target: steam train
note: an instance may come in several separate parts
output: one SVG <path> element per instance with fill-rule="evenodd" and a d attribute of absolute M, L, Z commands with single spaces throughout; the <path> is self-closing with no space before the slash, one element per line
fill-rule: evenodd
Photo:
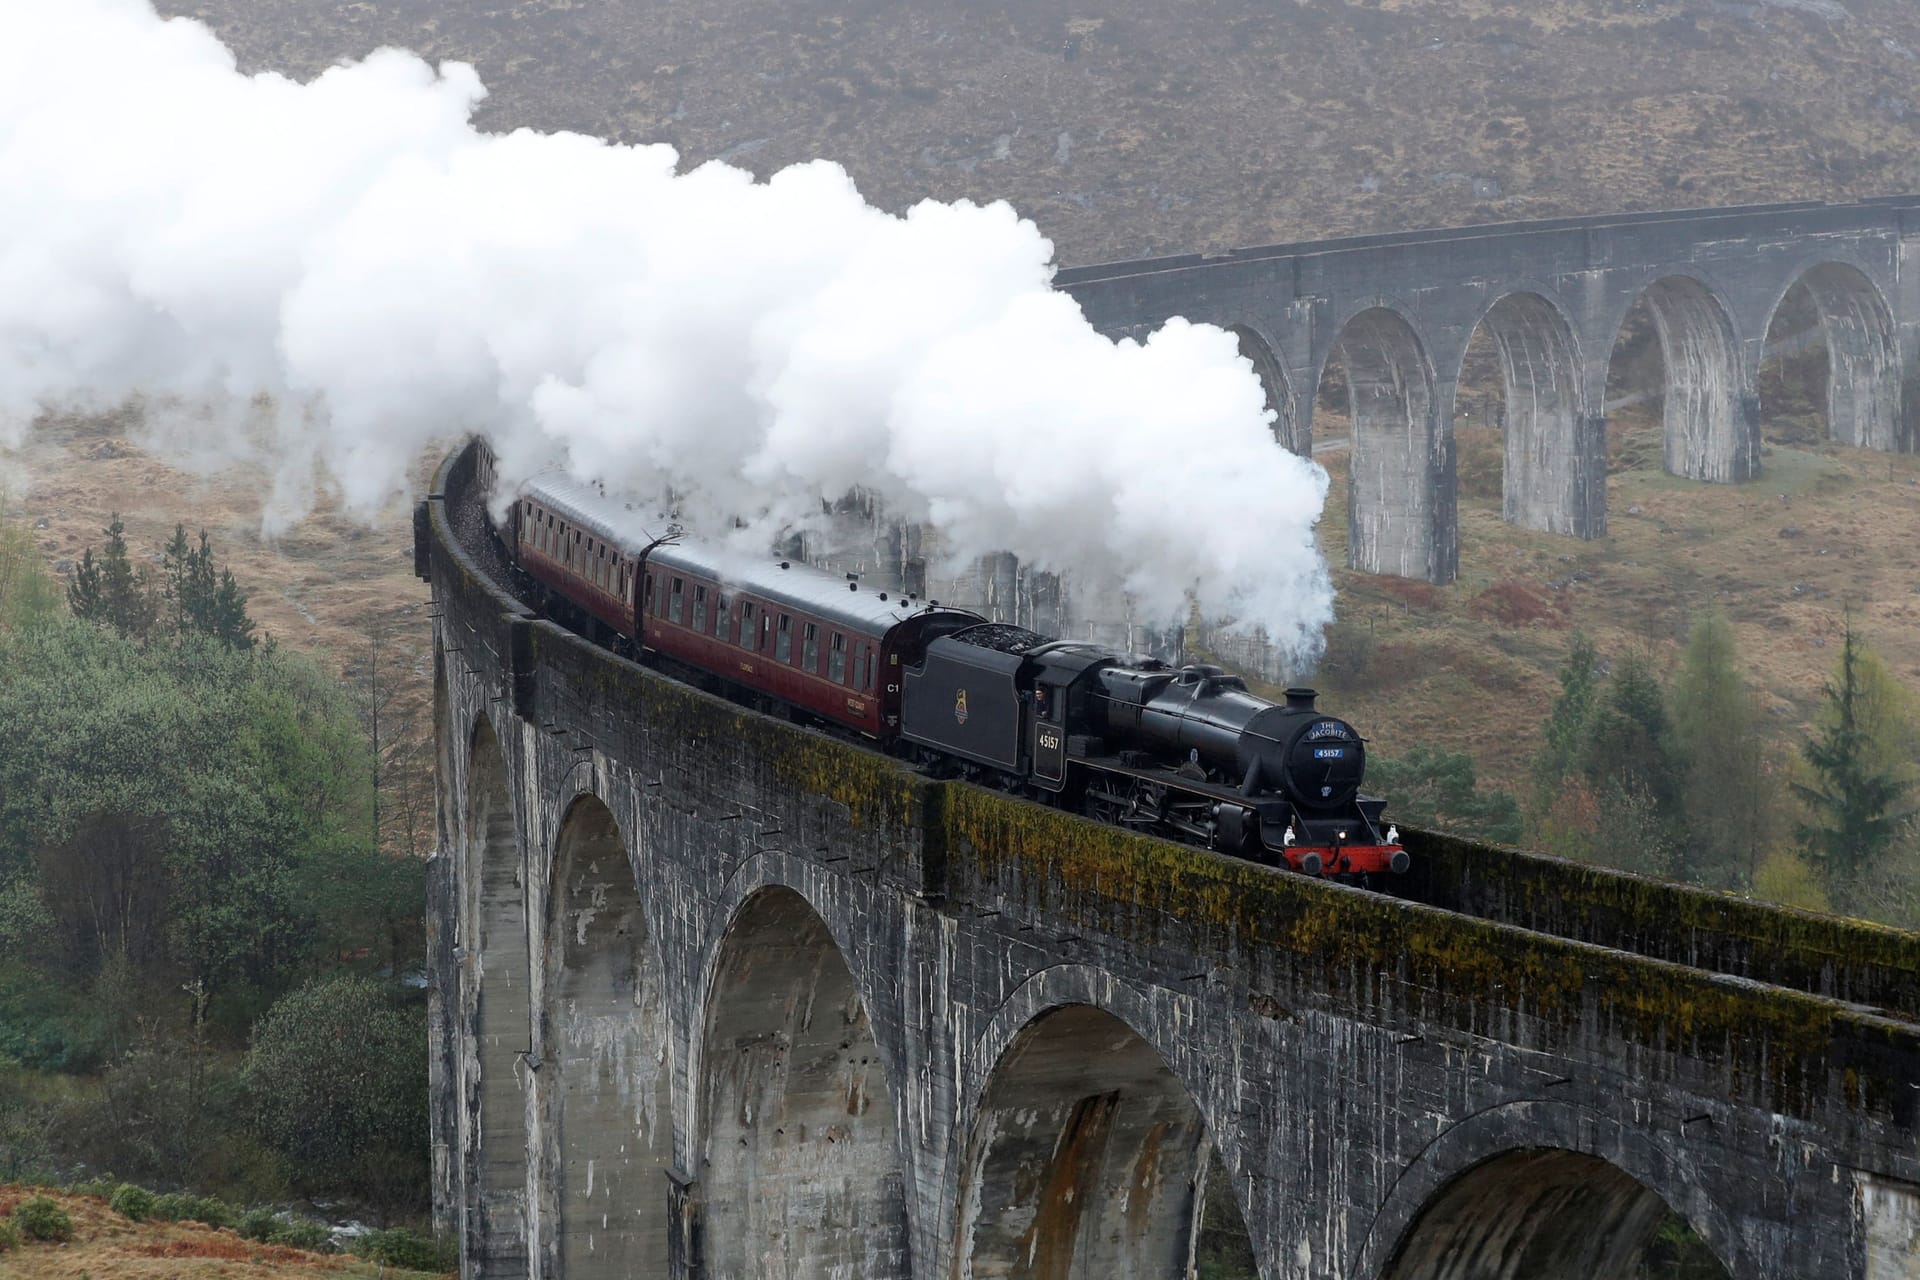
<path fill-rule="evenodd" d="M 1312 689 L 1289 689 L 1282 705 L 1260 698 L 1220 668 L 1123 656 L 1098 645 L 1053 639 L 963 610 L 869 588 L 802 563 L 746 555 L 690 540 L 640 538 L 615 503 L 565 480 L 545 479 L 523 486 L 496 531 L 550 614 L 601 643 L 625 650 L 670 673 L 770 711 L 855 734 L 934 773 L 998 786 L 1105 821 L 1314 875 L 1350 878 L 1407 870 L 1408 858 L 1393 828 L 1380 831 L 1384 801 L 1361 795 L 1365 742 L 1348 723 L 1317 711 Z"/>

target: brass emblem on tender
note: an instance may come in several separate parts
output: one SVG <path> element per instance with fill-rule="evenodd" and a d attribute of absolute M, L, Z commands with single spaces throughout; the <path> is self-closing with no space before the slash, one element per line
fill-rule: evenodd
<path fill-rule="evenodd" d="M 962 687 L 957 693 L 954 708 L 956 723 L 964 725 L 968 717 L 967 691 Z"/>

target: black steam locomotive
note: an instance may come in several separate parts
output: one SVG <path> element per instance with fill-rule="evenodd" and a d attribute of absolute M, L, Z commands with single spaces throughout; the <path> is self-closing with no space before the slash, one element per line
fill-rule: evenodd
<path fill-rule="evenodd" d="M 1254 696 L 1240 679 L 1211 666 L 1174 667 L 1085 643 L 1058 640 L 910 596 L 893 598 L 803 564 L 737 555 L 693 541 L 638 539 L 606 498 L 563 481 L 526 485 L 497 531 L 554 616 L 604 643 L 621 644 L 668 671 L 769 710 L 859 734 L 939 775 L 965 777 L 1080 811 L 1098 819 L 1317 875 L 1352 876 L 1405 871 L 1409 861 L 1393 827 L 1381 832 L 1382 801 L 1360 795 L 1366 745 L 1350 724 L 1315 710 L 1313 690 L 1290 689 L 1283 705 Z"/>

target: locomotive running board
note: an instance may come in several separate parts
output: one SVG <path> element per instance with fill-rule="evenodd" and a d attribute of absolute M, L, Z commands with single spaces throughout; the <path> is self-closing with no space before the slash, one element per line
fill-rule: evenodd
<path fill-rule="evenodd" d="M 1197 796 L 1203 796 L 1244 808 L 1257 807 L 1258 802 L 1242 794 L 1237 787 L 1193 778 L 1168 770 L 1127 765 L 1115 757 L 1070 757 L 1070 762 L 1096 768 L 1104 772 L 1126 776 L 1160 785 L 1170 786 Z"/>

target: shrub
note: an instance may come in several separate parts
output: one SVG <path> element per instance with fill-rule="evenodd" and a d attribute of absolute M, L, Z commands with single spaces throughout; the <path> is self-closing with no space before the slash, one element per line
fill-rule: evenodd
<path fill-rule="evenodd" d="M 451 1248 L 403 1229 L 368 1232 L 354 1239 L 350 1251 L 356 1255 L 381 1264 L 407 1270 L 441 1272 L 453 1270 L 458 1264 Z"/>
<path fill-rule="evenodd" d="M 11 1220 L 0 1220 L 0 1253 L 20 1246 L 21 1241 L 20 1232 Z"/>
<path fill-rule="evenodd" d="M 329 1252 L 333 1251 L 332 1232 L 326 1224 L 309 1219 L 288 1217 L 277 1219 L 268 1239 L 270 1243 L 316 1252 Z"/>
<path fill-rule="evenodd" d="M 237 1232 L 244 1238 L 264 1242 L 270 1242 L 274 1231 L 280 1220 L 278 1215 L 268 1208 L 254 1208 L 242 1214 L 236 1227 Z"/>
<path fill-rule="evenodd" d="M 390 1205 L 423 1199 L 428 1177 L 426 1038 L 420 1009 L 398 1006 L 389 988 L 369 978 L 346 976 L 310 982 L 276 1003 L 256 1026 L 244 1073 L 260 1135 L 310 1189 L 350 1190 Z"/>
<path fill-rule="evenodd" d="M 143 1221 L 152 1215 L 156 1198 L 152 1192 L 133 1184 L 120 1184 L 111 1194 L 109 1205 L 113 1211 L 135 1222 Z"/>
<path fill-rule="evenodd" d="M 152 1203 L 150 1217 L 164 1221 L 196 1221 L 215 1228 L 233 1227 L 236 1220 L 233 1210 L 219 1199 L 182 1193 L 170 1193 L 156 1197 Z"/>
<path fill-rule="evenodd" d="M 13 1212 L 13 1222 L 25 1239 L 43 1242 L 62 1242 L 72 1239 L 73 1226 L 70 1216 L 58 1203 L 48 1196 L 41 1195 L 29 1198 L 18 1205 Z"/>
<path fill-rule="evenodd" d="M 243 1237 L 265 1243 L 282 1245 L 313 1251 L 331 1251 L 331 1230 L 322 1222 L 280 1214 L 269 1208 L 262 1207 L 247 1211 L 239 1220 L 237 1230 Z"/>

